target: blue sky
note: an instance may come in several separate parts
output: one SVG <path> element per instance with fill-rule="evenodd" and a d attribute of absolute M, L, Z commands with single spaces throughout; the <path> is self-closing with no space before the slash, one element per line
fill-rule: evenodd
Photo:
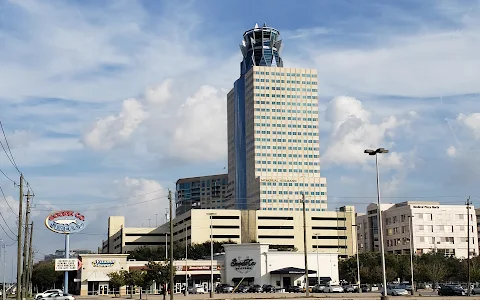
<path fill-rule="evenodd" d="M 91 220 L 85 234 L 72 238 L 72 247 L 96 248 L 105 236 L 107 216 L 125 213 L 128 226 L 140 226 L 164 213 L 166 188 L 173 188 L 177 178 L 224 172 L 226 163 L 226 94 L 239 74 L 240 51 L 238 46 L 244 31 L 264 22 L 280 30 L 284 43 L 284 66 L 316 68 L 319 72 L 321 168 L 328 181 L 329 209 L 352 203 L 361 212 L 375 197 L 373 161 L 361 153 L 364 148 L 382 146 L 389 148 L 393 153 L 382 158 L 382 190 L 386 201 L 395 202 L 413 199 L 436 200 L 446 203 L 463 203 L 469 194 L 477 205 L 480 194 L 476 188 L 479 171 L 478 149 L 480 136 L 480 61 L 479 57 L 480 1 L 474 1 L 280 1 L 165 1 L 44 1 L 0 1 L 0 114 L 16 160 L 36 192 L 34 220 L 38 223 L 34 244 L 41 255 L 62 247 L 61 237 L 47 231 L 40 224 L 51 209 L 72 208 L 87 212 Z M 18 192 L 5 178 L 0 177 L 0 183 L 13 206 Z M 4 155 L 0 155 L 0 168 L 13 177 L 17 175 Z M 13 228 L 15 219 L 1 200 L 0 208 Z M 135 206 L 120 206 L 153 199 Z"/>

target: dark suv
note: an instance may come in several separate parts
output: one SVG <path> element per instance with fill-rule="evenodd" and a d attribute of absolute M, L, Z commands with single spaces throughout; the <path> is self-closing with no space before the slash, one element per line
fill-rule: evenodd
<path fill-rule="evenodd" d="M 464 289 L 462 287 L 453 285 L 442 285 L 438 291 L 438 295 L 441 296 L 463 296 L 466 294 Z"/>

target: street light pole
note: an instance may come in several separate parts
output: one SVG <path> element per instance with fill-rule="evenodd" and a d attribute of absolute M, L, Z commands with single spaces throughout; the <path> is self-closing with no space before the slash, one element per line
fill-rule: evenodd
<path fill-rule="evenodd" d="M 357 278 L 358 292 L 361 293 L 362 293 L 361 285 L 360 270 L 359 254 L 358 243 L 358 239 L 357 241 L 356 250 L 356 254 L 357 272 Z M 355 235 L 356 233 L 358 228 L 356 224 L 355 224 L 351 226 L 355 227 Z"/>
<path fill-rule="evenodd" d="M 185 294 L 187 297 L 188 293 L 188 228 L 186 222 L 185 224 Z"/>
<path fill-rule="evenodd" d="M 317 268 L 317 284 L 320 285 L 320 271 L 319 264 L 318 247 L 318 236 L 319 234 L 317 233 L 315 234 L 313 235 L 315 235 L 316 243 L 316 252 Z"/>
<path fill-rule="evenodd" d="M 210 298 L 213 298 L 214 296 L 214 284 L 213 265 L 213 257 L 214 253 L 213 248 L 213 224 L 212 219 L 213 221 L 213 216 L 217 214 L 215 213 L 208 213 L 206 214 L 210 216 L 210 236 L 211 256 L 211 267 L 210 265 L 211 272 L 210 276 L 211 274 L 210 282 L 211 280 L 210 291 Z"/>
<path fill-rule="evenodd" d="M 470 296 L 471 292 L 471 286 L 470 257 L 470 209 L 471 201 L 470 203 L 470 198 L 469 196 L 466 203 L 467 213 L 467 273 L 468 271 L 467 278 L 468 282 L 467 289 L 467 296 Z"/>
<path fill-rule="evenodd" d="M 382 264 L 383 285 L 382 294 L 382 299 L 387 299 L 387 286 L 385 262 L 385 255 L 383 229 L 383 223 L 381 205 L 380 187 L 379 180 L 378 154 L 385 154 L 390 151 L 384 148 L 379 148 L 375 150 L 367 149 L 363 152 L 371 156 L 375 156 L 376 176 L 377 200 L 377 219 L 379 231 L 380 239 L 381 260 Z"/>
<path fill-rule="evenodd" d="M 414 276 L 414 270 L 413 257 L 414 253 L 413 240 L 413 216 L 409 216 L 410 221 L 409 225 L 410 233 L 410 258 L 411 278 L 411 293 L 412 297 L 415 293 Z"/>

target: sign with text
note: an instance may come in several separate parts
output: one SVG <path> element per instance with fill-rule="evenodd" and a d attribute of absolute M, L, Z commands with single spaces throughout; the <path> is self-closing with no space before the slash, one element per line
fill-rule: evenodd
<path fill-rule="evenodd" d="M 75 271 L 79 269 L 79 263 L 78 259 L 74 258 L 72 259 L 55 259 L 55 271 Z"/>
<path fill-rule="evenodd" d="M 111 267 L 115 264 L 115 261 L 113 260 L 96 260 L 92 262 L 92 266 L 95 267 L 100 267 L 104 268 Z"/>
<path fill-rule="evenodd" d="M 51 214 L 46 218 L 45 223 L 46 227 L 50 230 L 56 233 L 65 234 L 69 234 L 79 232 L 85 228 L 86 224 L 85 220 L 85 216 L 78 212 L 65 210 L 66 211 L 58 211 Z"/>
<path fill-rule="evenodd" d="M 256 263 L 253 259 L 247 256 L 246 258 L 242 259 L 241 257 L 235 258 L 231 261 L 230 266 L 234 268 L 238 273 L 244 274 L 249 273 L 255 267 Z"/>

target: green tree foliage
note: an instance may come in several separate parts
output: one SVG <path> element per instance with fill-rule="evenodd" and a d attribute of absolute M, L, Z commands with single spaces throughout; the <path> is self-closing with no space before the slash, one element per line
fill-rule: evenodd
<path fill-rule="evenodd" d="M 414 256 L 414 280 L 417 282 L 429 282 L 436 283 L 448 281 L 466 281 L 467 277 L 467 261 L 464 259 L 459 259 L 438 253 L 428 253 L 418 256 Z M 381 257 L 379 252 L 359 253 L 360 269 L 360 274 L 362 283 L 376 284 L 381 283 L 382 279 Z M 404 281 L 410 281 L 411 272 L 410 269 L 410 255 L 404 255 L 386 254 L 385 258 L 387 281 L 393 281 L 397 279 Z M 356 282 L 357 278 L 357 267 L 356 256 L 351 257 L 339 261 L 339 270 L 340 278 L 352 282 Z M 475 257 L 471 259 L 471 276 L 472 282 L 480 281 L 480 257 Z"/>
<path fill-rule="evenodd" d="M 117 295 L 117 291 L 119 295 L 120 293 L 120 288 L 125 285 L 125 279 L 123 275 L 119 272 L 112 272 L 107 274 L 110 280 L 109 282 L 110 288 L 112 288 L 113 289 L 115 293 L 115 298 Z"/>
<path fill-rule="evenodd" d="M 59 272 L 55 271 L 55 261 L 49 261 L 47 262 L 39 262 L 33 266 L 32 277 L 32 285 L 38 287 L 39 291 L 43 291 L 55 287 L 53 286 L 60 287 L 63 285 L 63 272 Z"/>
<path fill-rule="evenodd" d="M 135 259 L 141 261 L 161 261 L 165 259 L 165 246 L 154 247 L 150 247 L 142 246 L 129 253 L 131 259 Z M 200 259 L 210 256 L 210 240 L 200 244 L 192 244 L 188 246 L 188 259 Z M 183 243 L 174 243 L 173 245 L 174 259 L 178 260 L 185 258 L 185 247 Z M 222 242 L 214 241 L 213 245 L 214 253 L 220 253 L 224 251 L 222 244 L 234 244 L 235 242 L 228 240 Z"/>
<path fill-rule="evenodd" d="M 130 271 L 125 270 L 121 270 L 120 274 L 123 278 L 125 286 L 126 284 L 130 289 L 130 297 L 133 298 L 133 291 L 135 288 L 138 282 L 141 282 L 141 279 L 138 278 L 140 277 L 142 272 L 137 270 L 128 270 Z"/>

